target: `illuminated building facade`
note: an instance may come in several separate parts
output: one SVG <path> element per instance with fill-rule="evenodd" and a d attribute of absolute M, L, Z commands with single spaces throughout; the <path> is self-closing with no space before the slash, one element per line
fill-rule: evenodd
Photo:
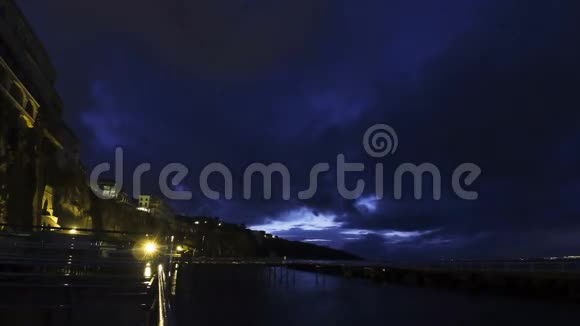
<path fill-rule="evenodd" d="M 150 213 L 153 217 L 168 221 L 173 224 L 175 216 L 171 208 L 161 199 L 153 196 L 147 195 L 139 195 L 138 209 Z"/>
<path fill-rule="evenodd" d="M 41 223 L 42 226 L 57 227 L 61 227 L 58 223 L 58 217 L 54 216 L 54 199 L 53 190 L 52 186 L 46 185 L 44 191 L 42 200 Z"/>
<path fill-rule="evenodd" d="M 102 191 L 102 197 L 107 200 L 114 200 L 119 203 L 135 206 L 133 201 L 122 189 L 118 187 L 115 181 L 111 180 L 103 180 L 99 182 L 99 187 Z"/>
<path fill-rule="evenodd" d="M 25 227 L 49 223 L 47 217 L 52 221 L 56 210 L 53 206 L 57 201 L 60 178 L 58 171 L 68 171 L 79 166 L 78 155 L 78 142 L 75 136 L 65 125 L 62 118 L 62 102 L 54 87 L 56 76 L 55 70 L 42 44 L 37 38 L 19 9 L 12 0 L 0 0 L 0 223 L 7 224 L 16 227 Z M 45 210 L 45 203 L 49 203 L 50 211 Z"/>

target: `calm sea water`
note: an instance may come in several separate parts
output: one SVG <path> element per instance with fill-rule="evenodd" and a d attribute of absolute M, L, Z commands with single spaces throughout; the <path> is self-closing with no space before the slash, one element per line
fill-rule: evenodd
<path fill-rule="evenodd" d="M 319 275 L 277 268 L 238 265 L 228 266 L 196 265 L 183 265 L 178 271 L 177 283 L 173 287 L 177 325 L 362 325 L 366 324 L 417 325 L 576 325 L 580 319 L 580 305 L 575 303 L 564 303 L 522 298 L 476 295 L 464 292 L 424 288 L 379 285 L 369 281 Z"/>

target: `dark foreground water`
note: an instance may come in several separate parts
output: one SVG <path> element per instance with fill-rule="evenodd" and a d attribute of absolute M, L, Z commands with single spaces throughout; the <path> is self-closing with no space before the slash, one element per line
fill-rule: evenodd
<path fill-rule="evenodd" d="M 256 265 L 216 265 L 180 264 L 167 279 L 176 323 L 167 325 L 185 326 L 212 325 L 245 326 L 274 325 L 278 326 L 303 325 L 548 325 L 577 325 L 580 318 L 580 303 L 553 302 L 546 300 L 476 294 L 465 292 L 425 288 L 382 285 L 363 280 L 343 278 Z M 36 325 L 51 326 L 72 325 L 95 326 L 133 325 L 138 326 L 147 325 L 147 310 L 156 295 L 146 295 L 145 285 L 135 279 L 104 277 L 73 281 L 64 276 L 56 279 L 54 275 L 41 282 L 28 280 L 0 282 L 0 326 Z M 155 317 L 157 313 L 153 311 L 148 316 Z"/>
<path fill-rule="evenodd" d="M 580 319 L 580 304 L 567 303 L 521 298 L 501 297 L 435 289 L 379 285 L 368 281 L 320 275 L 277 268 L 236 265 L 227 266 L 205 265 L 183 265 L 178 270 L 177 282 L 174 286 L 175 311 L 178 325 L 369 325 L 373 324 L 408 325 L 576 325 Z"/>

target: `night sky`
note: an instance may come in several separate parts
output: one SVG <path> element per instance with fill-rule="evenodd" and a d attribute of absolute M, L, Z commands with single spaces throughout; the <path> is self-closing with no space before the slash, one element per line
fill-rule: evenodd
<path fill-rule="evenodd" d="M 442 1 L 252 0 L 97 0 L 18 0 L 20 6 L 46 47 L 59 73 L 58 90 L 65 102 L 65 119 L 81 140 L 83 161 L 88 168 L 113 159 L 116 145 L 125 149 L 127 175 L 138 163 L 151 162 L 155 172 L 171 161 L 185 164 L 190 170 L 189 178 L 179 188 L 193 191 L 193 200 L 170 203 L 179 214 L 220 216 L 226 221 L 260 228 L 286 238 L 343 248 L 372 259 L 493 258 L 532 256 L 580 255 L 580 1 L 543 1 L 473 0 Z M 395 200 L 388 186 L 383 200 L 375 201 L 371 173 L 353 174 L 368 181 L 363 199 L 346 201 L 337 193 L 335 172 L 324 174 L 316 197 L 302 202 L 294 194 L 307 188 L 310 168 L 317 162 L 328 162 L 334 167 L 337 153 L 345 154 L 348 162 L 363 162 L 372 168 L 378 161 L 385 164 L 385 184 L 392 184 L 392 171 L 402 162 L 432 162 L 440 168 L 443 182 L 442 200 L 415 200 L 410 189 L 401 200 Z M 292 174 L 292 201 L 281 200 L 281 189 L 276 189 L 272 200 L 242 199 L 242 172 L 252 162 L 287 164 Z M 223 162 L 235 174 L 234 200 L 209 200 L 201 194 L 198 181 L 201 168 L 212 162 Z M 400 145 L 395 155 L 379 160 L 367 156 L 361 142 L 366 128 L 382 122 L 396 129 Z M 461 200 L 451 192 L 450 179 L 454 168 L 464 162 L 477 163 L 484 172 L 470 188 L 480 193 L 476 201 Z M 147 174 L 145 192 L 159 193 L 155 173 Z M 215 188 L 224 182 L 211 178 Z"/>

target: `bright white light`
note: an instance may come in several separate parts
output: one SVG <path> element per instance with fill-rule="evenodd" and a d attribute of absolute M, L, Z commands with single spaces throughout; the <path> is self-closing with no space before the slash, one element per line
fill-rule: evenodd
<path fill-rule="evenodd" d="M 376 230 L 354 229 L 349 229 L 339 232 L 344 235 L 356 236 L 354 237 L 348 237 L 344 240 L 360 240 L 363 236 L 372 235 L 376 235 L 384 237 L 389 242 L 393 243 L 412 240 L 439 231 L 437 230 L 411 231 L 403 231 L 383 229 L 384 230 Z"/>
<path fill-rule="evenodd" d="M 250 226 L 250 229 L 264 231 L 268 233 L 272 233 L 291 230 L 295 229 L 307 231 L 319 231 L 340 228 L 343 224 L 342 222 L 338 222 L 336 214 L 316 213 L 307 208 L 300 208 L 281 214 L 274 218 L 267 218 L 265 224 Z"/>
<path fill-rule="evenodd" d="M 377 196 L 368 196 L 366 197 L 362 197 L 356 200 L 355 205 L 356 208 L 362 213 L 374 213 L 377 209 L 377 205 L 378 201 L 376 197 Z"/>
<path fill-rule="evenodd" d="M 146 278 L 150 278 L 152 274 L 152 271 L 150 266 L 146 266 L 144 272 L 144 277 Z"/>
<path fill-rule="evenodd" d="M 341 234 L 348 235 L 360 235 L 358 236 L 367 235 L 373 233 L 373 232 L 369 230 L 359 229 L 350 229 L 348 230 L 342 231 Z"/>
<path fill-rule="evenodd" d="M 147 242 L 144 246 L 144 250 L 146 254 L 154 254 L 157 250 L 157 245 L 155 243 L 151 242 Z"/>
<path fill-rule="evenodd" d="M 305 242 L 331 242 L 331 240 L 323 239 L 305 239 L 301 241 Z"/>
<path fill-rule="evenodd" d="M 383 235 L 388 238 L 414 238 L 429 234 L 433 232 L 432 230 L 422 231 L 401 231 L 389 230 L 391 231 L 384 232 Z"/>
<path fill-rule="evenodd" d="M 77 229 L 75 228 L 71 228 L 73 229 L 69 230 L 69 234 L 73 234 L 73 235 L 78 233 Z"/>

